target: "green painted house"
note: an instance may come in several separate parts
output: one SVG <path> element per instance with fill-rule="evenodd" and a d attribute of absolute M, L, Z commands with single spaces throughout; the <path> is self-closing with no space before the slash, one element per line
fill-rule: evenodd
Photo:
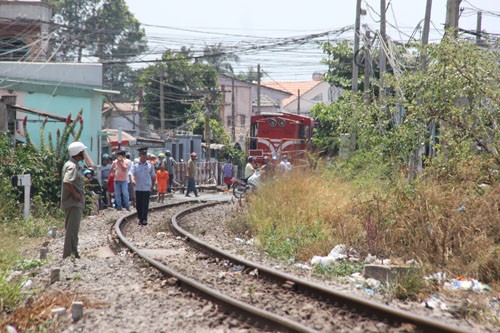
<path fill-rule="evenodd" d="M 57 129 L 63 130 L 65 124 L 64 120 L 69 114 L 73 120 L 82 109 L 83 131 L 80 140 L 89 148 L 88 153 L 95 163 L 99 163 L 102 136 L 102 109 L 104 94 L 117 94 L 117 91 L 107 91 L 102 89 L 102 65 L 97 63 L 47 63 L 25 62 L 0 62 L 0 96 L 15 96 L 16 121 L 15 128 L 20 136 L 23 136 L 21 121 L 27 116 L 27 127 L 30 137 L 35 144 L 40 144 L 40 125 L 48 115 L 49 119 L 45 127 L 45 139 L 48 140 L 48 132 L 52 132 L 52 137 L 56 138 Z"/>

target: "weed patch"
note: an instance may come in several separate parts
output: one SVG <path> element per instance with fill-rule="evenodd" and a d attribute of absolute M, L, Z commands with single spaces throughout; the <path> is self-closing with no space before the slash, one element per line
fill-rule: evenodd
<path fill-rule="evenodd" d="M 319 265 L 315 265 L 314 268 L 313 273 L 317 275 L 325 276 L 330 277 L 342 277 L 349 276 L 355 273 L 361 273 L 363 270 L 363 263 L 354 263 L 346 261 L 341 261 L 331 266 Z"/>

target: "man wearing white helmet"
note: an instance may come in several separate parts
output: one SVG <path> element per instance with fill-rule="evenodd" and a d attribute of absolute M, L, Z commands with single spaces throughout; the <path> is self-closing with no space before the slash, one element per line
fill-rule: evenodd
<path fill-rule="evenodd" d="M 64 165 L 61 173 L 62 177 L 61 198 L 61 207 L 65 215 L 65 237 L 63 253 L 63 259 L 72 256 L 76 258 L 80 258 L 78 251 L 78 236 L 81 219 L 85 205 L 84 181 L 81 167 L 78 163 L 84 160 L 85 150 L 87 147 L 82 143 L 77 141 L 72 143 L 68 146 L 69 159 Z"/>

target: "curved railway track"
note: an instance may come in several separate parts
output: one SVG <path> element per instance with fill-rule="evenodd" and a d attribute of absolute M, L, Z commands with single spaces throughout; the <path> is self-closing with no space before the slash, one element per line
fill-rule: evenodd
<path fill-rule="evenodd" d="M 274 330 L 286 332 L 322 332 L 364 330 L 369 326 L 372 331 L 463 332 L 467 330 L 387 306 L 383 304 L 340 292 L 261 265 L 226 252 L 207 243 L 200 238 L 183 228 L 183 223 L 189 220 L 191 215 L 219 204 L 219 202 L 203 203 L 184 202 L 158 206 L 151 209 L 152 219 L 168 219 L 161 229 L 144 228 L 135 224 L 135 212 L 119 219 L 113 228 L 120 242 L 141 258 L 160 271 L 163 275 L 174 278 L 178 286 L 191 291 L 217 304 L 225 312 L 237 318 L 244 324 L 250 324 L 263 330 Z M 144 241 L 145 233 L 164 233 L 160 241 L 148 243 Z"/>

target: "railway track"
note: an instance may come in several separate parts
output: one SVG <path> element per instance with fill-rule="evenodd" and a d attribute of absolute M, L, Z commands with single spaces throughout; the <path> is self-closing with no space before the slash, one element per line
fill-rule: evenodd
<path fill-rule="evenodd" d="M 426 332 L 466 332 L 466 330 L 348 294 L 342 293 L 239 257 L 208 244 L 202 238 L 189 232 L 184 226 L 196 214 L 220 204 L 216 202 L 206 203 L 183 202 L 165 205 L 152 208 L 150 227 L 143 228 L 135 223 L 135 214 L 130 214 L 119 219 L 114 227 L 118 240 L 138 256 L 160 271 L 164 275 L 174 279 L 177 285 L 214 302 L 225 312 L 240 320 L 243 325 L 251 325 L 266 331 L 270 330 L 288 332 L 379 331 L 405 332 L 409 331 Z"/>

